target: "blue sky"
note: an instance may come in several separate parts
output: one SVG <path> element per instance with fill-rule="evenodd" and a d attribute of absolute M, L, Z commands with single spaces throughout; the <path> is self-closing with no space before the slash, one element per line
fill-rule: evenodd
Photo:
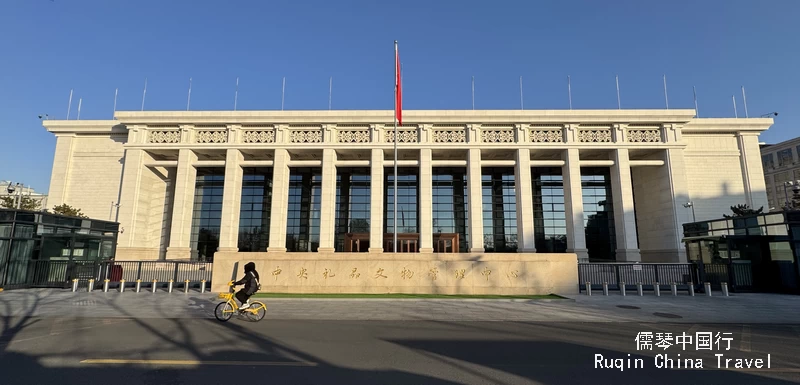
<path fill-rule="evenodd" d="M 475 76 L 475 104 L 478 109 L 519 109 L 519 76 L 523 76 L 525 109 L 564 109 L 568 107 L 566 77 L 571 75 L 573 104 L 575 109 L 616 108 L 614 76 L 619 75 L 623 108 L 664 108 L 662 74 L 667 74 L 670 108 L 693 108 L 692 85 L 697 87 L 700 117 L 733 117 L 731 95 L 736 95 L 740 116 L 744 115 L 740 86 L 746 87 L 750 117 L 777 110 L 780 114 L 772 128 L 762 135 L 762 141 L 772 143 L 799 136 L 800 113 L 800 1 L 471 1 L 442 0 L 430 1 L 220 1 L 0 0 L 0 178 L 25 182 L 40 191 L 48 190 L 55 138 L 41 127 L 36 115 L 46 113 L 60 120 L 66 116 L 69 91 L 74 88 L 72 118 L 76 116 L 78 98 L 82 98 L 81 119 L 109 119 L 112 115 L 115 88 L 119 88 L 118 110 L 140 110 L 144 78 L 148 78 L 146 110 L 184 110 L 189 77 L 193 78 L 191 109 L 232 110 L 236 76 L 240 78 L 238 109 L 280 109 L 282 77 L 286 77 L 285 109 L 327 109 L 329 77 L 333 77 L 333 109 L 392 109 L 393 40 L 399 40 L 404 70 L 404 109 L 471 109 L 471 76 Z"/>

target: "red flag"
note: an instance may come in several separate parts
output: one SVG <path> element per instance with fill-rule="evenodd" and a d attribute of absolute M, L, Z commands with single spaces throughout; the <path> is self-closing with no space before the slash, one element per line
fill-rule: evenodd
<path fill-rule="evenodd" d="M 402 101 L 401 78 L 400 63 L 398 50 L 397 45 L 397 41 L 395 41 L 395 48 L 396 66 L 395 70 L 396 74 L 395 97 L 395 117 L 399 125 L 402 125 Z"/>

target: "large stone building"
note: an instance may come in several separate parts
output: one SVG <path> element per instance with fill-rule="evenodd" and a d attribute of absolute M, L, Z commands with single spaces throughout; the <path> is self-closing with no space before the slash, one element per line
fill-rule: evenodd
<path fill-rule="evenodd" d="M 71 204 L 92 217 L 107 219 L 111 212 L 122 226 L 115 258 L 141 260 L 215 260 L 215 286 L 230 278 L 238 260 L 257 260 L 263 276 L 274 277 L 274 290 L 296 290 L 289 281 L 315 275 L 303 290 L 372 291 L 401 287 L 414 291 L 434 291 L 403 281 L 416 271 L 413 280 L 447 275 L 444 292 L 459 292 L 456 281 L 475 271 L 468 292 L 499 292 L 484 287 L 483 280 L 507 293 L 553 291 L 561 282 L 537 289 L 509 289 L 563 276 L 574 287 L 575 260 L 685 262 L 681 225 L 696 216 L 697 220 L 718 218 L 734 204 L 765 205 L 767 201 L 757 135 L 772 124 L 772 119 L 697 119 L 693 110 L 658 110 L 480 111 L 404 111 L 404 124 L 395 136 L 391 111 L 265 111 L 117 112 L 113 121 L 44 120 L 45 127 L 57 137 L 48 205 Z M 331 273 L 356 279 L 361 272 L 378 279 L 384 269 L 374 261 L 384 261 L 399 274 L 376 289 L 341 282 L 335 289 L 325 289 Z M 394 140 L 398 146 L 397 254 L 393 254 L 394 194 Z M 525 284 L 513 283 L 526 274 Z"/>
<path fill-rule="evenodd" d="M 761 154 L 767 192 L 769 210 L 767 210 L 767 206 L 764 207 L 765 211 L 779 211 L 785 208 L 792 201 L 793 189 L 796 185 L 800 184 L 800 138 L 795 138 L 773 145 L 766 145 L 761 147 Z"/>

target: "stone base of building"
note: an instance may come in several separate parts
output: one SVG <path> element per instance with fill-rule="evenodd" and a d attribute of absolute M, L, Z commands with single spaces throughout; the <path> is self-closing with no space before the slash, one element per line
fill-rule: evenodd
<path fill-rule="evenodd" d="M 687 258 L 685 249 L 672 249 L 670 250 L 641 250 L 641 261 L 645 263 L 687 263 Z"/>
<path fill-rule="evenodd" d="M 160 255 L 160 250 L 157 248 L 141 248 L 117 247 L 114 259 L 118 261 L 141 261 L 158 260 L 162 259 Z"/>
<path fill-rule="evenodd" d="M 510 253 L 506 254 L 469 253 L 455 254 L 421 253 L 416 254 L 392 253 L 259 253 L 216 252 L 214 259 L 214 269 L 211 289 L 215 292 L 227 292 L 227 282 L 240 279 L 244 276 L 243 267 L 248 262 L 254 262 L 261 277 L 262 293 L 376 293 L 533 295 L 542 294 L 575 294 L 579 291 L 576 283 L 577 271 L 577 254 Z"/>

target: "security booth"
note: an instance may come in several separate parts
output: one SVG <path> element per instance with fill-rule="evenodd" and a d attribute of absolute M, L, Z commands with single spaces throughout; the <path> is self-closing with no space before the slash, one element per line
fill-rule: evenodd
<path fill-rule="evenodd" d="M 113 260 L 116 248 L 119 224 L 114 222 L 58 215 L 44 212 L 8 209 L 0 209 L 0 287 L 6 289 L 36 287 L 67 287 L 72 279 L 86 280 L 97 277 L 99 262 Z"/>
<path fill-rule="evenodd" d="M 683 224 L 684 236 L 683 241 L 686 245 L 687 257 L 689 261 L 697 264 L 699 276 L 711 283 L 712 287 L 719 288 L 722 282 L 727 283 L 730 289 L 736 291 L 750 291 L 800 294 L 800 259 L 798 255 L 800 248 L 800 211 L 787 211 L 783 212 L 728 218 Z"/>

